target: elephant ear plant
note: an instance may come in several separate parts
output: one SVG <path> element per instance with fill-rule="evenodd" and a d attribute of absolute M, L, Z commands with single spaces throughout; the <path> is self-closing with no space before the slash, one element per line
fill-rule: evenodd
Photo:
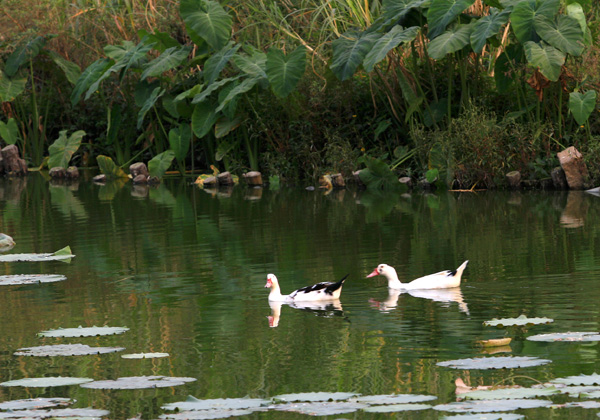
<path fill-rule="evenodd" d="M 301 46 L 287 54 L 274 47 L 266 53 L 247 45 L 241 45 L 232 38 L 232 15 L 219 2 L 210 0 L 181 0 L 179 11 L 191 42 L 184 45 L 167 34 L 140 32 L 140 41 L 136 44 L 124 41 L 121 45 L 105 47 L 106 58 L 99 59 L 85 70 L 77 82 L 71 99 L 74 106 L 82 99 L 86 100 L 99 91 L 103 82 L 109 78 L 124 88 L 133 82 L 135 86 L 136 104 L 138 108 L 137 129 L 142 131 L 138 143 L 144 138 L 158 160 L 152 165 L 159 174 L 164 174 L 173 160 L 177 161 L 180 172 L 184 172 L 186 160 L 194 161 L 194 140 L 201 139 L 208 163 L 218 160 L 225 160 L 238 140 L 232 133 L 241 126 L 248 117 L 240 103 L 255 91 L 269 89 L 278 97 L 285 97 L 294 91 L 305 70 L 306 50 Z M 248 166 L 255 169 L 258 165 L 258 140 L 242 135 L 248 150 Z"/>

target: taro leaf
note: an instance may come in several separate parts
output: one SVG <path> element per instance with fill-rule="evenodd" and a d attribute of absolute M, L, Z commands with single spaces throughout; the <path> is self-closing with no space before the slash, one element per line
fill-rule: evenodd
<path fill-rule="evenodd" d="M 531 408 L 546 407 L 552 404 L 552 401 L 531 399 L 512 399 L 510 400 L 487 400 L 473 401 L 455 402 L 447 404 L 443 404 L 434 406 L 433 409 L 438 411 L 459 412 L 475 412 L 479 413 L 484 412 L 500 412 Z"/>
<path fill-rule="evenodd" d="M 144 103 L 138 113 L 137 124 L 137 129 L 141 129 L 145 117 L 148 112 L 155 104 L 158 99 L 165 94 L 166 90 L 159 87 L 154 88 L 148 98 Z"/>
<path fill-rule="evenodd" d="M 571 376 L 564 378 L 558 378 L 551 381 L 553 383 L 563 384 L 568 385 L 600 385 L 600 374 L 594 373 L 590 375 L 585 375 Z"/>
<path fill-rule="evenodd" d="M 266 73 L 272 89 L 276 96 L 283 98 L 287 97 L 296 87 L 305 70 L 306 60 L 306 46 L 300 45 L 286 57 L 282 51 L 276 48 L 272 48 L 267 52 L 266 69 Z"/>
<path fill-rule="evenodd" d="M 491 357 L 471 358 L 454 360 L 439 362 L 436 364 L 439 366 L 457 369 L 492 369 L 515 368 L 519 368 L 537 366 L 543 365 L 551 362 L 551 360 L 545 359 L 539 359 L 535 357 L 521 356 L 504 356 L 502 357 Z"/>
<path fill-rule="evenodd" d="M 59 133 L 59 137 L 48 149 L 49 154 L 48 167 L 51 168 L 57 167 L 66 169 L 73 155 L 80 147 L 82 138 L 86 135 L 85 131 L 79 130 L 73 133 L 67 138 L 67 130 L 61 130 Z"/>
<path fill-rule="evenodd" d="M 204 91 L 202 91 L 193 97 L 192 103 L 195 104 L 203 102 L 206 99 L 214 92 L 220 88 L 231 82 L 238 80 L 242 75 L 237 76 L 223 79 L 210 84 Z"/>
<path fill-rule="evenodd" d="M 63 275 L 56 275 L 34 274 L 22 274 L 20 275 L 4 275 L 0 276 L 0 286 L 13 285 L 35 284 L 42 283 L 48 283 L 67 280 L 67 277 Z"/>
<path fill-rule="evenodd" d="M 170 166 L 172 162 L 175 157 L 175 152 L 172 150 L 168 150 L 161 153 L 152 158 L 148 163 L 148 170 L 150 175 L 157 177 L 160 179 L 162 178 L 167 170 Z"/>
<path fill-rule="evenodd" d="M 489 414 L 478 413 L 474 414 L 468 414 L 452 416 L 445 416 L 440 419 L 442 420 L 518 420 L 525 419 L 525 415 L 503 413 L 501 414 Z"/>
<path fill-rule="evenodd" d="M 91 355 L 111 353 L 125 350 L 125 348 L 119 347 L 91 347 L 87 345 L 79 344 L 61 344 L 57 345 L 49 345 L 34 347 L 22 348 L 13 354 L 16 356 L 36 356 L 41 357 L 64 356 L 72 356 Z"/>
<path fill-rule="evenodd" d="M 179 102 L 192 97 L 201 93 L 204 86 L 203 84 L 198 84 L 185 91 L 178 94 L 174 99 L 167 95 L 163 97 L 163 105 L 166 100 L 172 102 L 167 106 L 172 107 L 174 102 Z M 168 111 L 177 117 L 179 115 L 178 112 L 174 113 L 174 114 L 170 111 Z"/>
<path fill-rule="evenodd" d="M 205 41 L 215 50 L 220 50 L 229 40 L 231 36 L 232 24 L 232 18 L 217 1 L 205 0 L 181 0 L 180 5 L 180 14 L 184 21 L 190 35 L 197 45 L 200 38 Z"/>
<path fill-rule="evenodd" d="M 527 337 L 527 340 L 534 341 L 557 342 L 591 342 L 600 341 L 600 333 L 596 332 L 567 332 L 565 333 L 556 333 L 540 334 Z"/>
<path fill-rule="evenodd" d="M 208 399 L 204 400 L 198 399 L 190 395 L 185 401 L 167 404 L 160 407 L 165 410 L 196 411 L 196 410 L 227 409 L 233 410 L 258 408 L 263 406 L 267 406 L 270 402 L 269 400 L 260 399 L 242 398 L 214 399 Z"/>
<path fill-rule="evenodd" d="M 74 400 L 67 398 L 31 398 L 29 399 L 25 399 L 8 401 L 0 403 L 0 410 L 17 410 L 38 409 L 55 407 L 62 406 L 67 406 L 73 404 Z"/>
<path fill-rule="evenodd" d="M 140 389 L 153 388 L 170 387 L 183 385 L 188 382 L 196 381 L 196 378 L 184 377 L 147 376 L 140 376 L 136 377 L 127 377 L 119 378 L 116 380 L 109 380 L 95 381 L 83 384 L 81 387 L 95 389 Z"/>
<path fill-rule="evenodd" d="M 523 388 L 520 387 L 516 388 L 504 388 L 489 390 L 483 390 L 473 391 L 461 394 L 460 397 L 465 399 L 478 400 L 516 399 L 533 398 L 539 397 L 548 396 L 560 393 L 558 389 L 554 387 L 542 388 Z"/>
<path fill-rule="evenodd" d="M 339 79 L 343 81 L 351 77 L 356 71 L 367 55 L 371 50 L 381 35 L 376 33 L 360 32 L 351 30 L 344 33 L 337 39 L 332 42 L 333 55 L 332 59 L 332 63 L 330 67 L 332 71 Z"/>
<path fill-rule="evenodd" d="M 233 60 L 237 67 L 250 77 L 263 79 L 267 79 L 266 68 L 267 55 L 262 52 L 256 52 L 250 56 L 237 54 L 238 55 L 233 56 Z"/>
<path fill-rule="evenodd" d="M 572 3 L 567 6 L 567 15 L 577 20 L 584 35 L 584 45 L 592 45 L 592 37 L 590 29 L 587 24 L 586 17 L 585 13 L 582 7 L 579 3 Z"/>
<path fill-rule="evenodd" d="M 4 140 L 6 144 L 10 145 L 14 144 L 18 141 L 20 136 L 16 120 L 13 118 L 9 118 L 6 124 L 0 120 L 0 137 Z"/>
<path fill-rule="evenodd" d="M 335 401 L 346 400 L 350 398 L 360 395 L 355 393 L 337 392 L 309 392 L 307 393 L 284 394 L 273 397 L 273 400 L 279 402 L 316 402 Z"/>
<path fill-rule="evenodd" d="M 63 72 L 68 81 L 74 86 L 81 75 L 81 71 L 80 67 L 76 64 L 63 58 L 61 55 L 53 51 L 47 51 L 54 62 Z"/>
<path fill-rule="evenodd" d="M 22 261 L 33 262 L 54 261 L 58 260 L 63 261 L 69 260 L 75 256 L 71 252 L 70 248 L 68 246 L 64 248 L 51 254 L 48 253 L 44 254 L 9 254 L 0 256 L 0 262 L 13 262 Z"/>
<path fill-rule="evenodd" d="M 328 416 L 337 415 L 355 412 L 355 411 L 367 408 L 367 405 L 358 403 L 345 401 L 339 402 L 322 402 L 300 403 L 290 403 L 273 406 L 274 410 L 293 412 L 314 416 Z"/>
<path fill-rule="evenodd" d="M 444 32 L 449 23 L 455 20 L 461 13 L 472 5 L 475 0 L 432 0 L 432 1 L 427 13 L 428 31 L 428 38 L 432 40 Z"/>
<path fill-rule="evenodd" d="M 61 328 L 53 330 L 49 330 L 38 333 L 39 336 L 46 337 L 86 337 L 110 335 L 121 334 L 129 330 L 129 328 L 123 327 L 80 327 L 76 328 L 67 328 L 65 329 Z"/>
<path fill-rule="evenodd" d="M 193 420 L 205 420 L 218 419 L 232 417 L 246 416 L 251 415 L 253 411 L 249 409 L 208 409 L 210 410 L 192 411 L 184 411 L 172 414 L 164 414 L 159 417 L 162 419 L 170 419 Z"/>
<path fill-rule="evenodd" d="M 386 24 L 391 24 L 395 25 L 401 23 L 406 16 L 414 9 L 421 7 L 423 4 L 428 2 L 430 0 L 397 0 L 395 1 L 383 1 L 383 17 Z"/>
<path fill-rule="evenodd" d="M 441 59 L 446 56 L 446 55 L 460 50 L 469 44 L 470 35 L 474 26 L 468 25 L 457 25 L 440 35 L 430 42 L 428 46 L 428 53 L 432 59 Z"/>
<path fill-rule="evenodd" d="M 0 419 L 17 419 L 21 418 L 28 419 L 34 419 L 51 418 L 55 420 L 60 418 L 77 419 L 97 419 L 108 415 L 111 411 L 106 410 L 87 408 L 67 408 L 63 409 L 39 410 L 23 410 L 16 412 L 12 412 L 0 413 Z"/>
<path fill-rule="evenodd" d="M 488 15 L 481 18 L 473 25 L 473 29 L 470 37 L 470 41 L 472 48 L 475 53 L 481 53 L 484 46 L 485 46 L 487 39 L 497 34 L 503 26 L 507 23 L 509 15 L 508 11 L 493 11 Z"/>
<path fill-rule="evenodd" d="M 26 378 L 18 380 L 14 380 L 0 383 L 0 386 L 10 387 L 14 386 L 33 387 L 52 387 L 73 385 L 77 385 L 86 383 L 94 381 L 92 379 L 88 378 L 66 377 L 50 377 L 30 378 Z"/>
<path fill-rule="evenodd" d="M 103 58 L 96 61 L 86 68 L 76 82 L 71 94 L 71 103 L 73 107 L 80 101 L 81 97 L 91 86 L 97 80 L 105 73 L 110 65 L 111 60 L 107 58 Z"/>
<path fill-rule="evenodd" d="M 218 77 L 220 73 L 227 64 L 231 58 L 241 46 L 241 44 L 235 44 L 231 41 L 217 52 L 211 55 L 206 61 L 203 70 L 203 75 L 205 83 L 208 85 L 212 84 Z"/>
<path fill-rule="evenodd" d="M 522 326 L 544 324 L 548 324 L 553 322 L 553 319 L 540 317 L 534 318 L 529 318 L 524 315 L 520 315 L 520 316 L 516 318 L 512 318 L 498 319 L 494 318 L 490 321 L 485 321 L 482 325 L 489 326 L 496 326 L 500 327 L 507 326 Z"/>
<path fill-rule="evenodd" d="M 569 16 L 562 15 L 558 16 L 556 20 L 548 18 L 542 15 L 537 15 L 534 19 L 534 26 L 536 31 L 543 40 L 554 47 L 565 53 L 577 56 L 581 55 L 584 49 L 583 40 L 583 33 L 577 20 Z"/>
<path fill-rule="evenodd" d="M 14 76 L 21 66 L 33 59 L 40 53 L 46 43 L 47 39 L 42 36 L 37 36 L 21 43 L 16 47 L 15 51 L 6 58 L 4 69 L 5 74 L 10 77 Z"/>
<path fill-rule="evenodd" d="M 549 19 L 553 19 L 560 7 L 560 0 L 546 0 L 542 2 L 536 2 L 536 0 L 523 0 L 516 3 L 510 14 L 511 25 L 516 36 L 520 43 L 525 43 L 529 41 L 538 41 L 539 39 L 534 27 L 534 20 L 536 16 L 541 15 Z"/>
<path fill-rule="evenodd" d="M 182 123 L 178 127 L 172 128 L 169 132 L 169 142 L 170 148 L 174 153 L 175 158 L 179 161 L 183 161 L 187 156 L 190 145 L 191 137 L 191 128 L 189 123 Z"/>
<path fill-rule="evenodd" d="M 158 31 L 151 33 L 144 29 L 140 29 L 137 33 L 139 39 L 145 38 L 150 42 L 154 43 L 154 48 L 158 51 L 163 52 L 167 49 L 173 47 L 179 47 L 181 44 L 167 33 Z"/>
<path fill-rule="evenodd" d="M 397 47 L 401 43 L 410 42 L 415 39 L 420 27 L 416 26 L 404 29 L 401 25 L 396 25 L 388 32 L 378 39 L 374 46 L 367 54 L 364 59 L 363 63 L 364 71 L 371 72 L 376 64 L 383 60 L 387 55 L 389 51 Z"/>
<path fill-rule="evenodd" d="M 227 94 L 220 102 L 219 106 L 216 108 L 215 112 L 218 113 L 239 95 L 247 92 L 253 88 L 257 84 L 260 79 L 257 76 L 252 78 L 248 78 L 231 89 Z"/>
<path fill-rule="evenodd" d="M 569 96 L 569 101 L 568 106 L 570 111 L 577 122 L 580 126 L 584 125 L 595 108 L 597 95 L 595 90 L 589 90 L 584 94 L 577 92 L 571 92 Z"/>
<path fill-rule="evenodd" d="M 426 410 L 432 408 L 432 406 L 427 404 L 391 404 L 393 405 L 371 406 L 367 407 L 362 411 L 373 413 L 388 413 L 406 411 L 411 411 Z"/>
<path fill-rule="evenodd" d="M 26 86 L 27 80 L 26 78 L 18 79 L 14 79 L 7 77 L 1 69 L 0 72 L 0 102 L 11 102 L 24 91 Z"/>
<path fill-rule="evenodd" d="M 127 174 L 119 167 L 118 167 L 110 157 L 102 155 L 97 156 L 97 162 L 100 169 L 103 174 L 109 179 L 128 178 Z"/>
<path fill-rule="evenodd" d="M 373 405 L 402 404 L 421 403 L 419 402 L 430 401 L 438 398 L 435 396 L 426 395 L 406 394 L 393 394 L 391 395 L 379 395 L 363 396 L 351 399 L 351 401 Z"/>
<path fill-rule="evenodd" d="M 371 190 L 376 190 L 392 188 L 396 187 L 399 184 L 395 175 L 390 168 L 384 161 L 374 158 L 368 158 L 365 162 L 367 168 L 360 171 L 359 176 L 362 182 Z"/>
<path fill-rule="evenodd" d="M 202 138 L 209 133 L 219 117 L 215 111 L 216 106 L 207 101 L 196 104 L 192 116 L 192 129 L 197 138 Z"/>
<path fill-rule="evenodd" d="M 231 119 L 224 117 L 218 119 L 215 125 L 215 138 L 221 138 L 228 134 L 235 129 L 241 124 L 242 120 L 239 115 L 237 118 Z"/>
<path fill-rule="evenodd" d="M 163 353 L 157 352 L 155 353 L 147 353 L 125 354 L 121 356 L 121 357 L 125 359 L 141 359 L 160 358 L 169 357 L 169 353 Z"/>
<path fill-rule="evenodd" d="M 168 48 L 160 56 L 142 66 L 144 70 L 141 76 L 141 81 L 149 77 L 157 77 L 168 71 L 173 69 L 180 65 L 185 60 L 186 60 L 191 50 L 191 46 L 180 46 Z"/>

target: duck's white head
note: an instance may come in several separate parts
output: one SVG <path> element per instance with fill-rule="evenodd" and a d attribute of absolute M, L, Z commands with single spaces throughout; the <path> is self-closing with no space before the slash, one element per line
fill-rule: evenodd
<path fill-rule="evenodd" d="M 271 288 L 278 285 L 278 281 L 276 276 L 273 274 L 268 274 L 267 277 L 267 281 L 264 287 L 267 288 Z"/>
<path fill-rule="evenodd" d="M 380 264 L 374 269 L 372 273 L 367 276 L 367 278 L 373 277 L 375 276 L 382 275 L 386 277 L 388 277 L 394 274 L 395 274 L 395 269 L 392 267 L 386 264 Z"/>

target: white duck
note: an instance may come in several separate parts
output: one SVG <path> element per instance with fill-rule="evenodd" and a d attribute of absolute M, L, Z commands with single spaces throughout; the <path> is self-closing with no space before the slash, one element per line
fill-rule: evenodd
<path fill-rule="evenodd" d="M 343 284 L 348 275 L 345 276 L 337 282 L 323 282 L 301 288 L 294 291 L 288 295 L 283 295 L 282 296 L 277 278 L 274 274 L 268 274 L 265 288 L 270 288 L 271 290 L 268 299 L 270 301 L 290 302 L 297 301 L 323 301 L 339 299 L 342 289 Z"/>
<path fill-rule="evenodd" d="M 454 271 L 443 271 L 418 278 L 408 283 L 401 283 L 398 277 L 396 270 L 392 267 L 386 264 L 381 264 L 376 267 L 372 273 L 367 276 L 367 278 L 373 277 L 378 275 L 382 275 L 388 279 L 388 287 L 392 289 L 417 290 L 422 289 L 439 289 L 452 288 L 460 286 L 462 274 L 467 265 L 468 259 Z"/>

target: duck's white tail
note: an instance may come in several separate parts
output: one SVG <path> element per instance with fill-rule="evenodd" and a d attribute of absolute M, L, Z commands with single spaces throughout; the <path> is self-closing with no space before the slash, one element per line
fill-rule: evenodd
<path fill-rule="evenodd" d="M 467 260 L 464 262 L 455 270 L 454 275 L 456 277 L 461 278 L 463 272 L 467 265 L 469 261 Z"/>

